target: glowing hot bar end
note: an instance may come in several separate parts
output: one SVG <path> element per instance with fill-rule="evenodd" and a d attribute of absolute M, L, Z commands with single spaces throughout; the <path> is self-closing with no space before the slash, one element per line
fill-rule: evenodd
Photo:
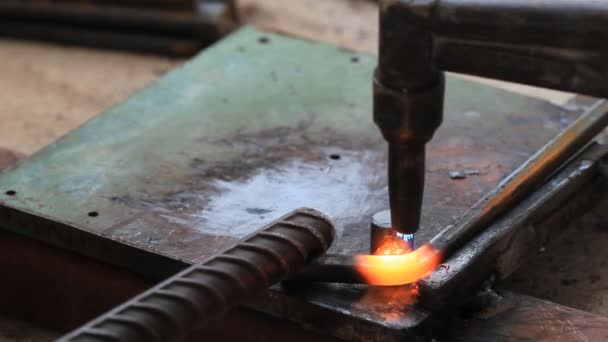
<path fill-rule="evenodd" d="M 364 279 L 368 285 L 387 286 L 403 285 L 413 283 L 423 278 L 431 273 L 440 264 L 442 257 L 442 252 L 430 244 L 426 244 L 416 250 L 402 255 L 360 255 L 356 257 L 356 270 Z"/>
<path fill-rule="evenodd" d="M 431 273 L 439 264 L 441 260 L 441 255 L 440 251 L 428 243 L 415 251 L 415 235 L 399 233 L 392 228 L 390 211 L 382 211 L 372 216 L 371 229 L 371 240 L 370 251 L 372 255 L 357 255 L 355 263 L 357 271 L 367 284 L 383 286 L 403 285 L 413 283 Z"/>
<path fill-rule="evenodd" d="M 390 226 L 390 211 L 382 211 L 373 216 L 371 224 L 371 234 L 370 255 L 358 255 L 329 254 L 321 257 L 317 261 L 291 277 L 289 281 L 309 281 L 364 284 L 378 286 L 394 286 L 411 284 L 425 277 L 438 267 L 443 258 L 443 254 L 439 249 L 428 243 L 417 249 L 414 249 L 415 234 L 401 234 Z"/>

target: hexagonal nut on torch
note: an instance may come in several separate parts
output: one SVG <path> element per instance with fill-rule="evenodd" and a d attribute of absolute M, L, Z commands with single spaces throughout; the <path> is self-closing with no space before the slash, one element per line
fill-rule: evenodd
<path fill-rule="evenodd" d="M 432 87 L 412 91 L 392 89 L 383 85 L 376 79 L 374 83 L 374 121 L 380 129 L 385 139 L 390 143 L 417 144 L 425 144 L 432 139 L 434 133 L 441 123 L 443 118 L 443 112 L 445 81 L 442 74 L 438 80 Z"/>

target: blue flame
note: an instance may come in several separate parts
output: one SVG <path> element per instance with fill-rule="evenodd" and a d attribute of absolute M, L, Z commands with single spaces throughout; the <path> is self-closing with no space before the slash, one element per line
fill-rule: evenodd
<path fill-rule="evenodd" d="M 415 234 L 411 234 L 399 233 L 397 231 L 396 236 L 399 238 L 405 241 L 412 250 L 415 249 Z"/>

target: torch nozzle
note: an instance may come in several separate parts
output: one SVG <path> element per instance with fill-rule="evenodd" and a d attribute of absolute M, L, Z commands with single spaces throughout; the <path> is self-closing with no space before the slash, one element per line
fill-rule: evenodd
<path fill-rule="evenodd" d="M 425 145 L 395 144 L 389 144 L 388 175 L 388 181 L 390 208 L 391 226 L 396 232 L 408 237 L 419 229 L 424 188 L 425 168 Z"/>
<path fill-rule="evenodd" d="M 370 253 L 373 255 L 398 255 L 408 253 L 415 249 L 415 234 L 401 233 L 392 228 L 390 211 L 387 210 L 376 213 L 372 218 L 371 225 Z"/>

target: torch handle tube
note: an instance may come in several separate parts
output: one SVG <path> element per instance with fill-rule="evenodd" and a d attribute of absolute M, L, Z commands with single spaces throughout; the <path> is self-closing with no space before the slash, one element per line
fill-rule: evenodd
<path fill-rule="evenodd" d="M 210 321 L 219 318 L 231 308 L 244 300 L 250 295 L 262 290 L 283 279 L 325 252 L 333 241 L 335 234 L 333 225 L 323 214 L 310 209 L 299 209 L 271 223 L 227 250 L 194 265 L 61 338 L 60 341 L 165 341 L 181 339 L 194 329 L 201 327 Z"/>

